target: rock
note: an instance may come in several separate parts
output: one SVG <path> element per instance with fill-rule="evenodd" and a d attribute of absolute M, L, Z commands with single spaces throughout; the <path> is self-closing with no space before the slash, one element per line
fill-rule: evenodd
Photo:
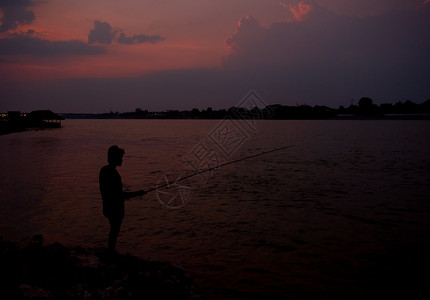
<path fill-rule="evenodd" d="M 109 255 L 106 249 L 67 248 L 61 244 L 55 243 L 44 246 L 42 235 L 37 235 L 24 242 L 17 244 L 0 239 L 0 289 L 4 295 L 9 295 L 14 299 L 110 299 L 162 299 L 166 298 L 181 299 L 202 299 L 196 288 L 192 285 L 192 281 L 182 268 L 176 267 L 168 263 L 156 261 L 147 261 L 131 255 L 118 255 L 113 257 Z"/>
<path fill-rule="evenodd" d="M 27 299 L 52 299 L 53 297 L 52 293 L 43 289 L 37 287 L 33 287 L 28 285 L 23 284 L 19 286 L 20 291 L 21 291 L 24 298 Z"/>

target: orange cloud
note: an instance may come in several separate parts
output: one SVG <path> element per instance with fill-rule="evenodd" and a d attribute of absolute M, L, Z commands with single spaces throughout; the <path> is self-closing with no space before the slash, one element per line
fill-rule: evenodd
<path fill-rule="evenodd" d="M 306 19 L 308 15 L 313 8 L 312 4 L 305 2 L 301 2 L 296 5 L 284 4 L 286 3 L 280 2 L 281 5 L 289 9 L 292 15 L 287 21 L 290 22 L 300 22 Z M 429 1 L 430 1 L 430 0 L 426 0 Z"/>

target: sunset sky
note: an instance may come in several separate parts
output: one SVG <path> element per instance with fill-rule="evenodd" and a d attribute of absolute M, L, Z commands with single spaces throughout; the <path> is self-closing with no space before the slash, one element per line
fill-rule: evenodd
<path fill-rule="evenodd" d="M 430 0 L 316 0 L 312 1 L 266 0 L 59 0 L 0 0 L 0 111 L 48 109 L 58 112 L 83 112 L 134 111 L 137 107 L 149 110 L 227 108 L 236 105 L 251 90 L 257 91 L 268 104 L 345 106 L 355 103 L 362 97 L 371 97 L 377 104 L 409 100 L 420 103 L 430 98 Z"/>

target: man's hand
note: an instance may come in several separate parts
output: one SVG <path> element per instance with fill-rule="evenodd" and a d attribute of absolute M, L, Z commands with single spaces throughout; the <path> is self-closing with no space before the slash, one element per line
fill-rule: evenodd
<path fill-rule="evenodd" d="M 137 196 L 142 196 L 146 194 L 147 193 L 143 190 L 140 190 L 136 192 Z"/>

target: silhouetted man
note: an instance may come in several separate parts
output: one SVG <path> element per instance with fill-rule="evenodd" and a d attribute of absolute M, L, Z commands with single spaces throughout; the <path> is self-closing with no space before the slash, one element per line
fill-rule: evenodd
<path fill-rule="evenodd" d="M 109 220 L 110 228 L 108 242 L 108 249 L 111 254 L 115 254 L 116 253 L 115 249 L 118 235 L 119 235 L 121 225 L 125 214 L 124 203 L 125 199 L 143 195 L 147 192 L 141 190 L 134 192 L 124 192 L 120 175 L 116 169 L 116 167 L 122 165 L 124 150 L 115 145 L 108 148 L 108 165 L 101 168 L 99 176 L 99 186 L 103 201 L 103 215 Z"/>

